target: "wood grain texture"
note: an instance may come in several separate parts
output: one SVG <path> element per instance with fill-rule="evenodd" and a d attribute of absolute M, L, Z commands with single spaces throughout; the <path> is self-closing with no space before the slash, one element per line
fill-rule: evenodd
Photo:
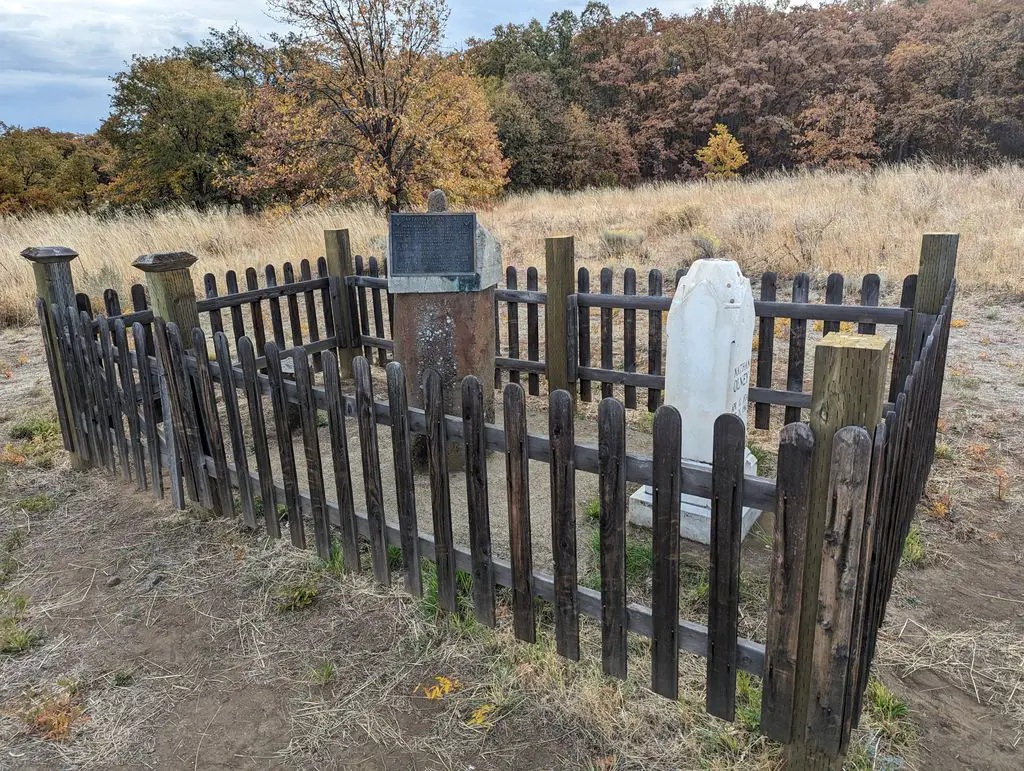
<path fill-rule="evenodd" d="M 622 404 L 613 398 L 605 397 L 599 405 L 598 414 L 599 445 L 600 559 L 602 612 L 602 670 L 607 675 L 625 679 L 627 670 L 627 627 L 626 568 L 625 554 L 626 484 L 625 413 Z"/>
<path fill-rule="evenodd" d="M 302 346 L 304 341 L 298 295 L 290 292 L 286 297 L 289 325 L 291 332 L 291 347 L 297 347 Z M 282 267 L 283 279 L 285 285 L 295 284 L 296 280 L 293 266 L 291 262 L 285 262 Z"/>
<path fill-rule="evenodd" d="M 758 324 L 758 340 L 756 374 L 756 387 L 769 389 L 772 387 L 774 358 L 775 318 L 771 316 L 760 316 Z M 777 273 L 766 270 L 761 276 L 760 289 L 760 300 L 770 302 L 776 300 L 777 286 Z M 767 429 L 770 424 L 772 405 L 760 402 L 755 404 L 755 427 L 759 429 Z"/>
<path fill-rule="evenodd" d="M 743 469 L 745 445 L 745 427 L 739 417 L 725 413 L 716 419 L 714 429 L 711 509 L 709 614 L 708 619 L 709 647 L 707 665 L 707 712 L 728 721 L 735 719 L 736 678 L 737 674 L 736 645 L 738 632 L 740 548 L 741 542 Z"/>
<path fill-rule="evenodd" d="M 214 274 L 210 273 L 206 273 L 203 278 L 205 297 L 209 300 L 214 300 L 218 298 L 218 292 L 216 278 Z M 223 331 L 223 320 L 220 308 L 217 308 L 208 312 L 211 329 L 214 333 Z"/>
<path fill-rule="evenodd" d="M 654 309 L 648 311 L 648 374 L 655 375 L 662 375 L 663 337 L 662 311 Z M 663 292 L 663 277 L 661 271 L 653 268 L 649 273 L 648 284 L 648 295 L 652 297 L 660 297 Z M 647 410 L 654 413 L 662 402 L 662 390 L 657 388 L 649 388 L 647 396 Z"/>
<path fill-rule="evenodd" d="M 306 351 L 300 347 L 295 352 L 294 361 L 295 383 L 303 441 L 311 518 L 313 523 L 315 548 L 319 559 L 329 560 L 331 556 L 331 543 L 329 523 L 327 516 L 319 437 L 317 424 L 318 412 L 312 398 L 310 364 Z"/>
<path fill-rule="evenodd" d="M 321 340 L 315 290 L 306 290 L 303 294 L 305 316 L 309 342 L 313 345 Z M 300 263 L 300 277 L 304 282 L 313 280 L 311 264 L 308 259 L 303 259 Z M 321 352 L 314 352 L 313 357 L 313 371 L 318 372 L 322 370 L 322 356 Z"/>
<path fill-rule="evenodd" d="M 284 331 L 282 313 L 280 303 L 280 295 L 274 293 L 268 299 L 271 317 L 271 325 L 274 345 L 280 350 L 287 348 Z M 273 265 L 266 265 L 265 270 L 265 288 L 272 289 L 278 287 L 276 269 Z"/>
<path fill-rule="evenodd" d="M 438 586 L 438 603 L 442 610 L 457 612 L 456 583 L 449 480 L 447 454 L 447 440 L 444 417 L 444 395 L 441 377 L 436 369 L 428 368 L 424 373 L 422 386 L 427 430 L 427 457 L 431 494 L 435 547 L 435 557 Z"/>
<path fill-rule="evenodd" d="M 613 344 L 613 313 L 611 307 L 601 307 L 600 312 L 600 344 L 601 366 L 604 370 L 614 370 L 613 355 L 614 351 Z M 613 274 L 610 268 L 601 268 L 600 277 L 600 291 L 602 295 L 613 295 Z M 614 388 L 610 382 L 602 382 L 601 387 L 602 399 L 612 397 Z"/>
<path fill-rule="evenodd" d="M 253 491 L 250 483 L 246 440 L 238 398 L 239 384 L 236 380 L 226 334 L 220 331 L 214 335 L 214 348 L 223 398 L 224 409 L 230 435 L 232 456 L 238 481 L 239 498 L 244 526 L 250 529 L 256 529 L 256 509 Z M 261 441 L 253 435 L 253 442 Z"/>
<path fill-rule="evenodd" d="M 387 367 L 387 376 L 395 482 L 399 527 L 402 534 L 402 556 L 406 591 L 416 596 L 422 596 L 422 589 L 414 473 L 411 450 L 411 436 L 408 421 L 408 402 L 405 376 L 401 363 L 391 362 Z"/>
<path fill-rule="evenodd" d="M 225 517 L 233 516 L 233 497 L 227 469 L 226 453 L 217 405 L 217 397 L 213 380 L 211 374 L 207 343 L 204 332 L 199 327 L 192 329 L 192 342 L 197 364 L 195 384 L 200 413 L 201 429 L 209 444 L 209 453 L 213 459 L 216 477 L 212 486 L 214 491 L 213 502 L 216 509 Z"/>
<path fill-rule="evenodd" d="M 528 642 L 535 642 L 535 617 L 533 601 L 530 495 L 525 398 L 525 393 L 518 383 L 510 383 L 505 387 L 503 398 L 506 445 L 506 474 L 512 580 L 513 628 L 516 638 Z"/>
<path fill-rule="evenodd" d="M 376 337 L 383 339 L 387 337 L 384 327 L 381 294 L 381 289 L 375 288 L 371 290 L 371 304 L 373 316 L 374 332 Z M 369 272 L 370 276 L 375 277 L 379 276 L 379 265 L 376 257 L 369 257 Z M 378 348 L 377 353 L 378 366 L 384 367 L 387 365 L 388 353 L 385 348 Z"/>
<path fill-rule="evenodd" d="M 545 308 L 545 358 L 549 393 L 559 389 L 571 390 L 567 367 L 569 353 L 564 335 L 567 325 L 567 298 L 574 293 L 574 284 L 576 276 L 575 257 L 575 244 L 573 236 L 558 236 L 545 238 L 545 277 L 547 293 Z"/>
<path fill-rule="evenodd" d="M 133 367 L 132 368 L 126 327 L 124 321 L 119 318 L 114 321 L 114 340 L 117 350 L 118 367 L 123 398 L 123 410 L 127 419 L 129 442 L 132 455 L 134 478 L 137 490 L 142 491 L 147 489 L 146 458 L 144 446 L 141 440 L 143 434 L 139 417 L 139 402 Z"/>
<path fill-rule="evenodd" d="M 833 272 L 827 277 L 826 286 L 825 303 L 831 305 L 842 305 L 844 298 L 844 278 L 841 273 Z M 840 331 L 840 322 L 833 320 L 826 320 L 823 324 L 823 334 Z"/>
<path fill-rule="evenodd" d="M 591 346 L 590 309 L 580 301 L 590 292 L 590 277 L 588 269 L 581 266 L 578 271 L 577 286 L 578 342 L 578 363 L 580 367 L 589 367 L 591 363 Z M 590 381 L 580 377 L 579 382 L 579 393 L 582 401 L 589 403 L 592 399 L 592 391 Z"/>
<path fill-rule="evenodd" d="M 470 547 L 472 558 L 472 579 L 474 616 L 479 623 L 492 628 L 495 624 L 495 611 L 494 578 L 491 549 L 487 452 L 484 436 L 485 414 L 483 386 L 475 376 L 467 376 L 462 382 L 463 439 L 465 450 L 465 472 L 466 476 Z"/>
<path fill-rule="evenodd" d="M 298 548 L 305 548 L 306 543 L 304 526 L 299 505 L 299 493 L 292 435 L 289 423 L 286 382 L 282 372 L 280 351 L 275 343 L 268 343 L 264 351 L 271 388 L 271 398 L 284 492 L 283 498 L 278 501 L 284 505 L 288 523 L 291 543 Z"/>
<path fill-rule="evenodd" d="M 580 651 L 579 634 L 579 612 L 576 604 L 577 590 L 577 552 L 574 448 L 575 444 L 574 421 L 574 406 L 572 397 L 566 390 L 557 390 L 549 395 L 549 431 L 552 455 L 550 464 L 552 548 L 554 567 L 555 600 L 554 605 L 556 649 L 560 655 L 573 660 L 579 660 Z"/>
<path fill-rule="evenodd" d="M 236 302 L 230 306 L 230 310 L 232 325 L 232 340 L 236 342 L 240 338 L 245 335 L 245 329 L 242 303 Z M 234 270 L 228 270 L 225 275 L 225 280 L 226 292 L 230 295 L 239 295 L 239 287 L 237 275 Z"/>
<path fill-rule="evenodd" d="M 654 477 L 652 488 L 652 618 L 651 657 L 652 663 L 651 686 L 653 691 L 671 699 L 678 699 L 678 670 L 679 570 L 681 451 L 682 422 L 678 410 L 670 405 L 664 405 L 655 412 L 653 427 Z"/>
<path fill-rule="evenodd" d="M 794 702 L 798 642 L 803 595 L 803 581 L 810 494 L 810 467 L 814 445 L 814 435 L 807 424 L 801 422 L 787 425 L 781 430 L 777 466 L 776 499 L 770 579 L 761 710 L 761 731 L 769 737 L 785 745 L 792 739 L 794 725 Z"/>
<path fill-rule="evenodd" d="M 346 571 L 360 572 L 358 529 L 356 524 L 344 405 L 340 384 L 340 358 L 328 350 L 323 357 L 325 391 L 327 406 L 336 497 L 341 535 L 341 547 Z"/>
<path fill-rule="evenodd" d="M 868 274 L 863 277 L 860 292 L 860 305 L 866 307 L 878 307 L 880 290 L 880 278 L 878 274 Z M 875 334 L 877 325 L 870 322 L 861 322 L 858 326 L 858 333 L 863 334 Z"/>
<path fill-rule="evenodd" d="M 262 397 L 255 360 L 255 354 L 252 341 L 244 336 L 237 344 L 239 357 L 243 375 L 242 379 L 244 386 L 253 441 L 253 447 L 258 475 L 263 516 L 267 535 L 275 539 L 281 537 L 280 523 L 277 513 L 277 503 L 273 477 Z"/>
<path fill-rule="evenodd" d="M 374 397 L 368 357 L 356 357 L 353 361 L 353 371 L 356 389 L 356 410 L 358 422 L 364 487 L 368 519 L 370 526 L 370 540 L 372 564 L 375 578 L 380 585 L 390 585 L 390 571 L 387 554 L 387 546 L 384 533 L 385 518 L 376 422 L 374 418 Z"/>
<path fill-rule="evenodd" d="M 527 302 L 527 358 L 533 362 L 539 362 L 539 329 L 538 302 Z M 530 266 L 527 270 L 527 289 L 534 292 L 538 291 L 538 272 L 536 267 Z M 539 373 L 532 372 L 528 373 L 528 388 L 529 394 L 535 396 L 539 395 Z"/>
<path fill-rule="evenodd" d="M 792 319 L 790 325 L 787 377 L 787 390 L 791 392 L 803 392 L 805 352 L 806 344 L 806 320 Z M 806 273 L 799 273 L 794 279 L 792 291 L 792 303 L 806 303 L 809 296 L 809 278 Z M 784 421 L 787 424 L 801 421 L 801 411 L 799 407 L 786 407 Z"/>
<path fill-rule="evenodd" d="M 163 496 L 163 480 L 159 445 L 156 434 L 156 421 L 155 417 L 153 379 L 149 358 L 146 353 L 146 335 L 141 323 L 135 323 L 132 328 L 139 375 L 139 387 L 142 412 L 142 420 L 149 466 L 148 473 L 153 497 L 160 500 Z M 177 392 L 177 388 L 170 388 L 171 384 L 177 382 L 171 377 L 168 389 L 172 394 L 169 405 L 165 405 L 165 431 L 173 431 L 178 433 L 179 437 L 183 436 L 183 420 L 174 407 L 174 396 Z M 185 471 L 185 480 L 192 480 L 189 484 L 189 493 L 193 500 L 198 500 L 191 463 Z M 161 361 L 166 357 L 166 353 L 161 353 Z"/>
<path fill-rule="evenodd" d="M 625 372 L 632 373 L 636 371 L 636 309 L 626 307 L 623 311 L 623 347 L 624 351 L 623 368 Z M 628 296 L 636 296 L 636 272 L 634 268 L 628 268 L 624 271 L 623 282 L 623 295 Z M 635 386 L 626 386 L 624 390 L 624 404 L 627 409 L 635 409 L 637 404 L 636 391 Z"/>
<path fill-rule="evenodd" d="M 508 302 L 507 309 L 508 338 L 507 342 L 508 358 L 515 360 L 520 358 L 519 327 L 519 314 L 517 302 Z M 515 266 L 507 266 L 506 271 L 506 287 L 511 290 L 517 290 L 517 272 Z M 520 383 L 520 370 L 509 370 L 509 379 L 511 383 Z"/>
<path fill-rule="evenodd" d="M 256 351 L 262 351 L 266 343 L 265 324 L 261 299 L 255 297 L 249 304 L 252 333 L 252 341 Z M 258 272 L 252 267 L 248 267 L 245 272 L 247 291 L 251 292 L 259 290 Z"/>

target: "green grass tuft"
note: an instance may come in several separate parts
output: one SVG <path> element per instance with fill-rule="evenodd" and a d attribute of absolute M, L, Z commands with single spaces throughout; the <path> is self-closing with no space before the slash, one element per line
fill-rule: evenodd
<path fill-rule="evenodd" d="M 908 533 L 903 545 L 902 557 L 901 561 L 904 566 L 912 568 L 919 568 L 923 566 L 925 562 L 926 554 L 925 543 L 918 528 L 915 524 Z"/>
<path fill-rule="evenodd" d="M 282 613 L 298 611 L 308 607 L 313 604 L 319 593 L 318 587 L 308 579 L 305 581 L 288 585 L 280 588 L 275 594 L 277 611 Z"/>

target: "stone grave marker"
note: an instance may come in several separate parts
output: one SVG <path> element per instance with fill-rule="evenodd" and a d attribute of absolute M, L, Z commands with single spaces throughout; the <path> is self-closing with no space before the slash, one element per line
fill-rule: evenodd
<path fill-rule="evenodd" d="M 722 413 L 733 412 L 746 423 L 750 369 L 755 320 L 753 296 L 749 283 L 733 260 L 697 260 L 680 280 L 668 316 L 665 402 L 677 407 L 682 417 L 682 452 L 684 460 L 711 467 L 714 423 Z M 681 498 L 680 531 L 684 538 L 706 544 L 710 543 L 710 501 L 684 494 Z M 651 489 L 645 486 L 631 496 L 629 517 L 634 524 L 651 527 Z M 741 536 L 745 536 L 762 512 L 744 507 Z M 756 475 L 758 462 L 747 448 L 745 458 L 745 474 Z"/>

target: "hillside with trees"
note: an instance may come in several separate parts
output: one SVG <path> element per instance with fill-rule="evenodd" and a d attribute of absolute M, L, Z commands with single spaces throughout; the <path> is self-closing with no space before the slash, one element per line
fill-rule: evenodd
<path fill-rule="evenodd" d="M 728 177 L 799 168 L 862 169 L 923 158 L 938 164 L 982 166 L 1024 158 L 1024 5 L 1017 0 L 854 0 L 791 9 L 786 2 L 723 2 L 682 17 L 652 10 L 615 16 L 605 4 L 591 2 L 582 13 L 558 11 L 544 24 L 506 25 L 452 53 L 442 47 L 448 12 L 444 0 L 271 0 L 271 9 L 290 23 L 291 33 L 258 43 L 239 28 L 212 32 L 206 40 L 156 56 L 135 58 L 112 79 L 111 112 L 95 135 L 82 136 L 0 125 L 0 213 L 81 209 L 238 206 L 245 210 L 365 200 L 384 210 L 396 210 L 421 201 L 426 189 L 442 185 L 456 204 L 479 204 L 510 190 L 631 186 L 644 182 Z"/>

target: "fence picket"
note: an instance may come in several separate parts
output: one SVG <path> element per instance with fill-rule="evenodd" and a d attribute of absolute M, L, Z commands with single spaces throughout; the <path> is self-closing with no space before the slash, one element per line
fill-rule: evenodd
<path fill-rule="evenodd" d="M 125 324 L 121 318 L 114 321 L 114 339 L 117 350 L 118 367 L 123 397 L 122 408 L 127 419 L 134 472 L 134 478 L 137 490 L 142 491 L 147 488 L 145 464 L 145 458 L 141 441 L 142 430 L 140 426 L 137 393 L 133 369 L 131 365 Z M 139 356 L 145 356 L 145 351 L 140 351 Z M 59 406 L 63 400 L 58 400 Z"/>
<path fill-rule="evenodd" d="M 102 314 L 98 319 L 98 326 L 105 385 L 105 398 L 109 423 L 112 429 L 118 453 L 118 461 L 121 477 L 124 481 L 131 481 L 128 441 L 125 432 L 125 420 L 122 397 L 116 370 L 110 324 L 106 316 Z"/>
<path fill-rule="evenodd" d="M 662 310 L 652 309 L 648 311 L 648 373 L 652 375 L 662 375 Z M 648 284 L 648 295 L 652 297 L 663 296 L 663 279 L 661 271 L 653 268 L 649 273 Z M 661 389 L 650 388 L 647 394 L 647 408 L 649 412 L 655 412 L 661 403 Z"/>
<path fill-rule="evenodd" d="M 787 390 L 791 392 L 803 392 L 807 322 L 803 319 L 791 319 L 790 327 L 787 377 Z M 806 273 L 799 273 L 794 279 L 792 291 L 792 302 L 807 303 L 809 296 L 809 278 Z M 801 407 L 787 406 L 785 410 L 785 424 L 801 421 Z"/>
<path fill-rule="evenodd" d="M 268 303 L 270 308 L 272 332 L 274 340 L 273 341 L 278 350 L 284 350 L 287 346 L 285 340 L 283 321 L 280 303 L 280 297 L 275 295 L 269 298 Z M 276 269 L 272 264 L 265 267 L 265 286 L 268 288 L 276 288 L 277 284 Z M 265 350 L 266 345 L 259 350 Z"/>
<path fill-rule="evenodd" d="M 628 373 L 636 372 L 636 309 L 627 307 L 623 312 L 624 371 Z M 631 267 L 624 270 L 623 283 L 623 293 L 626 297 L 636 295 L 636 270 Z M 635 409 L 637 405 L 636 392 L 636 386 L 626 385 L 624 391 L 624 401 L 626 409 Z"/>
<path fill-rule="evenodd" d="M 316 305 L 316 290 L 309 289 L 303 293 L 304 297 L 305 312 L 309 343 L 311 344 L 319 342 L 320 338 L 318 315 Z M 303 259 L 300 263 L 300 277 L 302 281 L 309 281 L 313 278 L 309 259 Z M 319 372 L 322 368 L 322 358 L 320 352 L 316 352 L 312 355 L 314 371 Z"/>
<path fill-rule="evenodd" d="M 395 485 L 406 590 L 416 596 L 422 596 L 419 541 L 414 476 L 411 449 L 411 440 L 408 419 L 408 403 L 404 370 L 399 362 L 391 362 L 387 367 L 387 382 L 389 401 L 392 445 L 395 473 Z"/>
<path fill-rule="evenodd" d="M 252 341 L 244 336 L 238 342 L 238 353 L 243 373 L 244 386 L 253 441 L 256 464 L 260 487 L 261 504 L 267 534 L 275 539 L 281 537 L 276 498 L 262 398 L 262 394 Z"/>
<path fill-rule="evenodd" d="M 796 657 L 803 596 L 803 577 L 809 507 L 811 458 L 813 453 L 814 435 L 807 423 L 797 422 L 784 426 L 780 433 L 772 559 L 770 578 L 760 729 L 770 738 L 787 744 L 793 736 Z"/>
<path fill-rule="evenodd" d="M 291 290 L 286 297 L 292 347 L 298 347 L 304 344 L 301 318 L 297 293 Z M 290 285 L 296 283 L 294 268 L 291 262 L 285 262 L 282 267 L 284 285 Z"/>
<path fill-rule="evenodd" d="M 876 274 L 868 274 L 863 277 L 860 293 L 860 305 L 866 307 L 877 307 L 879 303 L 880 285 L 880 277 Z M 876 330 L 876 326 L 874 323 L 862 322 L 858 326 L 858 332 L 861 334 L 875 334 Z"/>
<path fill-rule="evenodd" d="M 579 611 L 577 605 L 577 557 L 574 447 L 575 443 L 573 398 L 567 391 L 557 390 L 549 395 L 549 433 L 551 445 L 550 477 L 551 501 L 552 549 L 554 565 L 554 603 L 556 647 L 559 654 L 572 660 L 579 660 Z"/>
<path fill-rule="evenodd" d="M 744 472 L 745 431 L 743 423 L 737 415 L 723 414 L 716 419 L 714 429 L 711 512 L 709 616 L 708 626 L 707 693 L 706 707 L 710 714 L 731 721 L 735 716 L 739 590 L 739 571 L 742 518 L 742 492 Z"/>
<path fill-rule="evenodd" d="M 175 323 L 164 323 L 162 319 L 155 321 L 160 365 L 167 379 L 173 430 L 176 435 L 175 443 L 181 453 L 181 461 L 184 465 L 184 475 L 191 497 L 204 508 L 213 509 L 213 499 L 205 464 L 199 420 L 196 410 L 198 403 L 193 392 L 192 380 L 187 370 L 181 332 Z"/>
<path fill-rule="evenodd" d="M 91 446 L 91 440 L 87 427 L 87 413 L 85 392 L 77 348 L 77 338 L 71 321 L 73 309 L 69 306 L 63 307 L 52 303 L 50 310 L 55 328 L 58 347 L 65 365 L 64 370 L 67 381 L 71 409 L 73 414 L 69 417 L 74 427 L 75 439 L 75 449 L 86 463 L 93 464 L 97 462 Z"/>
<path fill-rule="evenodd" d="M 380 585 L 390 585 L 390 574 L 385 533 L 385 519 L 376 422 L 374 418 L 374 398 L 368 358 L 356 356 L 353 361 L 353 372 L 356 390 L 356 411 L 358 422 L 367 515 L 369 525 L 372 565 L 375 578 Z"/>
<path fill-rule="evenodd" d="M 578 305 L 578 327 L 579 343 L 578 347 L 579 367 L 591 367 L 591 343 L 590 310 L 589 306 Z M 589 294 L 590 288 L 590 277 L 588 269 L 584 267 L 579 267 L 577 277 L 577 294 Z M 582 401 L 588 402 L 592 401 L 592 392 L 591 381 L 581 377 L 579 381 L 579 393 Z"/>
<path fill-rule="evenodd" d="M 218 367 L 224 406 L 231 440 L 231 446 L 244 525 L 251 530 L 256 528 L 256 515 L 254 499 L 250 477 L 244 432 L 237 394 L 238 385 L 236 381 L 226 334 L 222 332 L 214 334 L 214 350 Z"/>
<path fill-rule="evenodd" d="M 245 335 L 245 330 L 242 306 L 241 304 L 236 303 L 230 306 L 233 339 L 237 346 L 237 341 Z M 237 275 L 234 270 L 228 270 L 225 275 L 226 293 L 235 295 L 239 294 L 239 288 Z"/>
<path fill-rule="evenodd" d="M 149 473 L 153 497 L 160 500 L 163 496 L 163 482 L 159 444 L 157 438 L 152 371 L 146 349 L 146 335 L 142 324 L 137 322 L 132 325 L 139 375 L 140 395 L 145 433 L 147 453 L 149 457 Z M 184 431 L 182 418 L 176 415 L 175 397 L 178 389 L 173 389 L 167 404 L 161 404 L 165 425 L 165 431 L 178 430 L 180 436 Z M 199 499 L 190 465 L 186 478 L 191 481 L 189 492 L 194 501 Z M 162 344 L 161 352 L 167 347 Z M 164 358 L 163 352 L 160 358 Z"/>
<path fill-rule="evenodd" d="M 756 387 L 769 389 L 772 387 L 775 325 L 775 317 L 763 316 L 759 319 L 756 376 Z M 761 301 L 772 302 L 776 301 L 777 283 L 777 273 L 769 271 L 762 273 L 760 288 Z M 759 429 L 769 429 L 771 414 L 771 404 L 759 402 L 755 404 L 755 427 Z"/>
<path fill-rule="evenodd" d="M 510 359 L 520 359 L 519 333 L 519 320 L 518 303 L 510 301 L 507 305 L 508 347 L 508 355 Z M 506 287 L 510 290 L 517 290 L 517 272 L 515 266 L 508 266 L 506 270 Z M 509 370 L 509 382 L 518 384 L 520 380 L 520 370 Z"/>
<path fill-rule="evenodd" d="M 371 291 L 371 298 L 375 337 L 383 339 L 387 337 L 384 328 L 381 294 L 381 290 L 375 287 Z M 376 257 L 369 257 L 369 275 L 372 277 L 379 277 L 380 272 L 378 262 Z M 379 366 L 386 367 L 387 363 L 387 350 L 382 347 L 378 347 L 377 352 L 377 358 Z"/>
<path fill-rule="evenodd" d="M 365 337 L 369 336 L 370 331 L 366 292 L 366 288 L 358 285 L 355 289 L 357 297 L 358 325 L 361 335 Z M 356 275 L 365 275 L 364 262 L 362 255 L 355 256 L 355 269 Z M 363 345 L 363 356 L 372 361 L 373 351 L 372 347 L 367 345 Z"/>
<path fill-rule="evenodd" d="M 319 558 L 323 560 L 329 560 L 331 556 L 331 541 L 324 488 L 320 447 L 317 423 L 318 411 L 313 399 L 309 361 L 305 350 L 301 347 L 294 351 L 295 381 L 305 456 L 311 515 L 313 524 L 315 549 Z"/>
<path fill-rule="evenodd" d="M 655 414 L 653 428 L 652 536 L 653 552 L 652 569 L 652 620 L 651 653 L 652 664 L 651 687 L 653 691 L 671 699 L 678 699 L 678 668 L 679 648 L 677 640 L 679 612 L 679 552 L 680 530 L 681 444 L 681 415 L 675 407 L 665 404 Z"/>
<path fill-rule="evenodd" d="M 430 368 L 425 372 L 422 385 L 427 433 L 427 454 L 430 482 L 435 548 L 435 560 L 438 585 L 438 603 L 441 608 L 450 612 L 457 611 L 454 543 L 452 530 L 450 493 L 447 454 L 447 440 L 444 417 L 444 397 L 440 374 L 436 369 Z"/>
<path fill-rule="evenodd" d="M 288 521 L 290 539 L 293 546 L 304 549 L 306 543 L 304 526 L 299 505 L 299 494 L 292 433 L 288 417 L 288 402 L 285 379 L 282 371 L 280 351 L 275 343 L 268 343 L 265 349 L 265 356 L 271 389 L 271 396 L 284 492 L 284 504 Z"/>
<path fill-rule="evenodd" d="M 866 430 L 858 426 L 848 426 L 836 432 L 833 443 L 822 562 L 819 586 L 817 623 L 814 640 L 811 693 L 806 735 L 808 744 L 831 757 L 836 757 L 840 752 L 846 695 L 851 685 L 851 649 L 857 591 L 871 457 L 872 441 Z"/>
<path fill-rule="evenodd" d="M 207 272 L 204 276 L 204 281 L 205 295 L 207 299 L 215 299 L 219 296 L 218 293 L 217 284 L 215 275 Z M 218 308 L 208 312 L 211 329 L 214 334 L 219 331 L 223 331 L 223 320 L 221 310 Z"/>
<path fill-rule="evenodd" d="M 465 464 L 470 545 L 472 560 L 472 580 L 474 616 L 479 623 L 492 628 L 495 624 L 494 570 L 491 555 L 491 542 L 488 489 L 487 453 L 484 437 L 485 412 L 482 383 L 473 376 L 468 376 L 462 380 L 463 438 L 465 446 Z"/>
<path fill-rule="evenodd" d="M 844 277 L 840 273 L 833 272 L 827 278 L 825 302 L 830 305 L 842 305 L 844 298 Z M 823 334 L 840 331 L 840 322 L 826 320 L 823 324 Z"/>
<path fill-rule="evenodd" d="M 601 368 L 609 370 L 614 369 L 613 356 L 613 329 L 612 325 L 613 309 L 602 307 L 600 311 L 600 340 Z M 600 277 L 600 290 L 601 294 L 609 295 L 613 293 L 613 275 L 610 268 L 601 268 Z M 613 396 L 613 385 L 608 382 L 601 382 L 602 399 Z"/>
<path fill-rule="evenodd" d="M 536 302 L 527 302 L 527 359 L 534 362 L 540 361 L 539 350 L 538 306 Z M 536 267 L 530 266 L 527 270 L 527 291 L 538 291 L 538 272 Z M 530 395 L 539 395 L 539 374 L 531 371 L 528 375 L 528 388 Z"/>
<path fill-rule="evenodd" d="M 894 343 L 894 352 L 889 397 L 889 401 L 894 402 L 903 388 L 906 377 L 910 372 L 913 344 L 913 339 L 909 313 L 914 307 L 916 295 L 917 275 L 913 274 L 905 277 L 901 292 L 900 307 L 908 310 L 908 314 L 905 318 L 905 323 L 899 326 Z"/>
<path fill-rule="evenodd" d="M 199 327 L 192 329 L 192 339 L 196 362 L 196 376 L 195 381 L 203 432 L 209 445 L 210 454 L 213 459 L 216 478 L 213 488 L 216 492 L 214 502 L 223 516 L 233 516 L 233 501 L 222 432 L 217 409 L 217 398 L 209 364 L 209 356 L 205 333 Z"/>
<path fill-rule="evenodd" d="M 524 391 L 518 383 L 510 383 L 505 387 L 503 395 L 506 442 L 506 472 L 510 546 L 512 576 L 513 628 L 515 636 L 519 639 L 531 643 L 535 641 L 535 620 L 532 585 L 532 561 L 527 434 Z"/>
<path fill-rule="evenodd" d="M 599 449 L 600 546 L 602 614 L 602 664 L 604 674 L 625 679 L 627 671 L 627 622 L 625 574 L 626 459 L 625 444 L 625 415 L 623 405 L 613 398 L 605 397 L 600 403 L 598 412 Z"/>
<path fill-rule="evenodd" d="M 327 398 L 329 429 L 331 440 L 331 450 L 341 533 L 341 546 L 346 570 L 356 573 L 360 572 L 358 531 L 354 504 L 345 416 L 341 391 L 337 354 L 328 350 L 323 357 L 325 393 Z"/>
<path fill-rule="evenodd" d="M 114 317 L 122 315 L 122 313 L 119 296 L 116 290 L 112 288 L 106 288 L 103 293 L 104 313 L 109 317 Z"/>
<path fill-rule="evenodd" d="M 253 342 L 256 350 L 263 351 L 266 343 L 265 329 L 261 299 L 256 298 L 249 303 L 251 324 L 253 332 Z M 248 291 L 254 291 L 258 289 L 258 276 L 254 267 L 248 267 L 245 272 L 246 280 L 246 286 Z"/>

